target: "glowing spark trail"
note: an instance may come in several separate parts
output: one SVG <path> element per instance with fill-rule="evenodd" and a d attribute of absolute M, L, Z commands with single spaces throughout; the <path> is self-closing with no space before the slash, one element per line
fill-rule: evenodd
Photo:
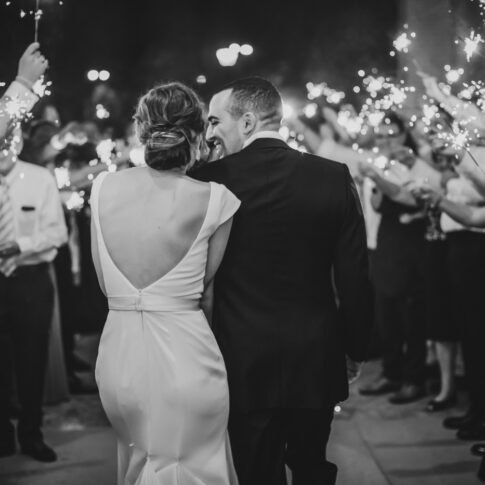
<path fill-rule="evenodd" d="M 393 41 L 393 46 L 397 51 L 407 53 L 410 46 L 412 42 L 407 33 L 408 32 L 405 32 L 401 34 Z M 410 34 L 411 39 L 412 38 L 413 38 L 417 35 L 414 32 Z"/>

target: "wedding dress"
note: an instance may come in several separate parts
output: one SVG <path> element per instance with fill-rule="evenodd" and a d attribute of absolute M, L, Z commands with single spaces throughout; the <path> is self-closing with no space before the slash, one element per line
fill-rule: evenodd
<path fill-rule="evenodd" d="M 97 231 L 99 257 L 110 310 L 100 343 L 96 369 L 96 377 L 103 406 L 118 436 L 118 485 L 237 485 L 227 433 L 229 398 L 225 365 L 216 341 L 205 317 L 199 306 L 205 272 L 209 239 L 218 227 L 232 216 L 239 206 L 239 200 L 222 185 L 212 183 L 206 215 L 198 234 L 182 260 L 162 277 L 143 289 L 137 289 L 114 263 L 105 243 L 98 210 L 99 192 L 107 173 L 98 177 L 93 186 L 91 200 L 92 214 Z"/>

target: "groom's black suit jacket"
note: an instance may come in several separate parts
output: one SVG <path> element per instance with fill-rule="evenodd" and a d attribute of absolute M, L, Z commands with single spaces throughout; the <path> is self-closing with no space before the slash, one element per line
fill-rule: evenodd
<path fill-rule="evenodd" d="M 364 221 L 356 189 L 345 165 L 293 150 L 283 141 L 261 137 L 240 152 L 199 168 L 190 175 L 197 179 L 222 183 L 243 202 L 235 217 L 225 256 L 215 279 L 215 294 L 213 328 L 227 367 L 232 408 L 243 411 L 273 408 L 324 408 L 348 397 L 345 354 L 358 361 L 364 360 L 371 322 L 372 300 L 369 279 Z M 334 279 L 338 294 L 338 306 L 332 283 Z"/>

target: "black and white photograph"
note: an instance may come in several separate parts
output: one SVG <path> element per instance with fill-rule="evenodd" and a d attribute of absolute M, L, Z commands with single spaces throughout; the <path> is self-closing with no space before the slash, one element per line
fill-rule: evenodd
<path fill-rule="evenodd" d="M 0 485 L 478 485 L 485 480 L 485 0 L 242 0 L 0 0 Z"/>

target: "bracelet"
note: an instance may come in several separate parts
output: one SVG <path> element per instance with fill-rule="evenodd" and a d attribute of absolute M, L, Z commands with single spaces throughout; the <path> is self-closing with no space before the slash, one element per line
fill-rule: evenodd
<path fill-rule="evenodd" d="M 16 76 L 15 80 L 23 85 L 27 88 L 32 91 L 33 85 L 29 80 L 21 76 Z"/>

